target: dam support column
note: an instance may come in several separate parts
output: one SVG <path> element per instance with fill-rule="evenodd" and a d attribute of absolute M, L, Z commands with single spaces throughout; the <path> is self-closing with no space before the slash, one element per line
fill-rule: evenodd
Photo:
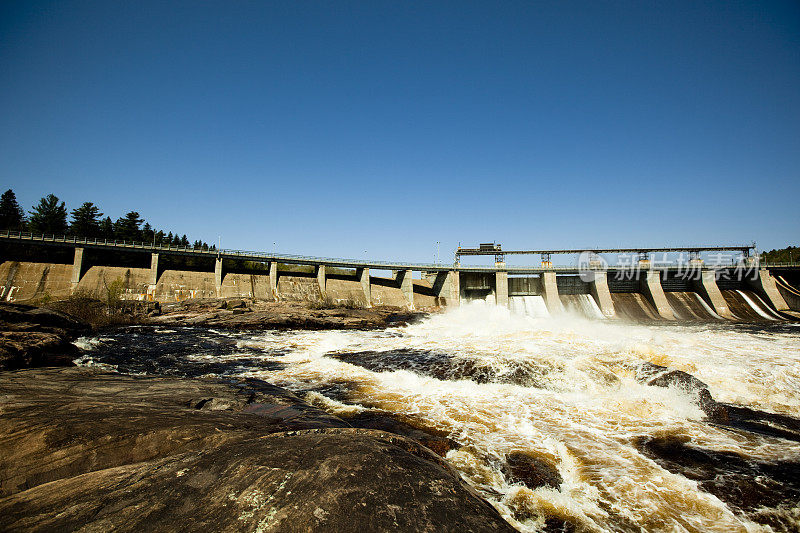
<path fill-rule="evenodd" d="M 71 293 L 74 294 L 80 281 L 82 271 L 83 263 L 83 256 L 84 248 L 76 247 L 74 251 L 74 258 L 72 274 L 71 279 Z"/>
<path fill-rule="evenodd" d="M 460 275 L 458 271 L 449 271 L 447 274 L 447 282 L 446 284 L 449 288 L 449 294 L 445 297 L 447 298 L 446 302 L 447 306 L 460 306 Z"/>
<path fill-rule="evenodd" d="M 405 298 L 409 309 L 414 309 L 413 287 L 412 276 L 412 270 L 399 270 L 396 274 L 396 279 Z"/>
<path fill-rule="evenodd" d="M 151 301 L 155 300 L 156 294 L 156 289 L 158 278 L 158 271 L 159 253 L 151 253 L 151 263 L 148 282 L 147 295 L 147 299 Z"/>
<path fill-rule="evenodd" d="M 215 261 L 215 271 L 214 275 L 216 294 L 217 298 L 220 298 L 222 295 L 222 281 L 223 277 L 222 266 L 222 258 L 218 256 Z"/>
<path fill-rule="evenodd" d="M 151 263 L 149 275 L 149 284 L 153 286 L 157 285 L 159 254 L 157 253 L 151 253 Z"/>
<path fill-rule="evenodd" d="M 370 276 L 370 272 L 369 268 L 360 268 L 356 270 L 357 279 L 359 279 L 363 294 L 366 307 L 371 307 L 371 293 Z"/>
<path fill-rule="evenodd" d="M 653 304 L 659 316 L 664 319 L 671 320 L 675 319 L 672 309 L 667 300 L 661 285 L 661 277 L 660 272 L 651 270 L 646 270 L 644 279 L 640 281 L 641 290 L 649 301 Z"/>
<path fill-rule="evenodd" d="M 495 275 L 495 299 L 498 306 L 508 307 L 509 303 L 508 290 L 508 271 L 497 271 Z"/>
<path fill-rule="evenodd" d="M 702 298 L 706 300 L 720 317 L 728 319 L 732 319 L 733 317 L 728 306 L 717 285 L 716 280 L 715 272 L 711 270 L 702 270 L 700 276 L 699 283 L 696 283 L 696 289 Z"/>
<path fill-rule="evenodd" d="M 608 284 L 607 271 L 593 271 L 593 279 L 590 284 L 590 289 L 591 293 L 602 313 L 607 318 L 614 318 L 616 315 Z"/>
<path fill-rule="evenodd" d="M 321 297 L 324 301 L 326 298 L 326 265 L 316 265 L 316 271 L 317 281 Z"/>
<path fill-rule="evenodd" d="M 758 277 L 755 279 L 748 277 L 747 282 L 761 297 L 766 299 L 777 311 L 786 311 L 790 309 L 783 297 L 778 290 L 775 280 L 767 269 L 763 268 L 758 270 Z"/>
<path fill-rule="evenodd" d="M 563 306 L 560 300 L 557 286 L 556 273 L 551 271 L 546 271 L 541 274 L 542 295 L 548 310 L 550 314 L 557 314 L 563 312 Z"/>
<path fill-rule="evenodd" d="M 274 301 L 278 301 L 278 263 L 274 261 L 269 263 L 269 276 L 270 296 Z"/>

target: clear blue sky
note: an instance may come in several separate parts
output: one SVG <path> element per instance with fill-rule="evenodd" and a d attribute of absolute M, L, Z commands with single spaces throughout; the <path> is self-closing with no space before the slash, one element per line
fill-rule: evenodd
<path fill-rule="evenodd" d="M 432 260 L 439 240 L 445 259 L 457 244 L 497 240 L 507 247 L 566 247 L 758 241 L 760 249 L 799 243 L 800 218 L 800 2 L 568 2 L 255 2 L 103 2 L 2 2 L 0 10 L 0 188 L 13 188 L 26 210 L 47 193 L 55 193 L 72 208 L 91 200 L 113 218 L 136 209 L 153 225 L 214 243 L 220 234 L 225 248 L 268 249 L 331 256 Z"/>

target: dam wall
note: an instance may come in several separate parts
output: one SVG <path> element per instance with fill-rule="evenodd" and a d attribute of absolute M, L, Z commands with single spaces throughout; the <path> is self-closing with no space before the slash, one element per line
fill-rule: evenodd
<path fill-rule="evenodd" d="M 460 300 L 485 300 L 540 316 L 565 312 L 592 318 L 619 318 L 633 320 L 781 320 L 789 317 L 800 301 L 800 268 L 777 265 L 775 274 L 753 262 L 707 269 L 699 259 L 680 265 L 652 265 L 648 260 L 625 266 L 553 267 L 549 261 L 538 267 L 509 266 L 497 259 L 493 267 L 350 260 L 231 250 L 202 250 L 185 247 L 157 247 L 140 243 L 106 242 L 68 237 L 36 236 L 6 233 L 0 239 L 0 300 L 33 302 L 79 294 L 127 299 L 169 302 L 193 298 L 243 297 L 270 300 L 318 301 L 360 306 L 387 305 L 417 309 L 459 305 Z"/>
<path fill-rule="evenodd" d="M 167 269 L 159 272 L 156 283 L 151 285 L 151 270 L 144 268 L 95 265 L 87 268 L 77 283 L 73 283 L 73 264 L 5 261 L 0 266 L 0 275 L 2 300 L 13 302 L 30 302 L 66 298 L 74 294 L 83 294 L 102 299 L 108 298 L 109 291 L 119 290 L 121 299 L 172 302 L 193 298 L 238 297 L 274 300 L 269 273 L 223 273 L 219 295 L 216 287 L 215 272 Z M 299 272 L 279 272 L 277 290 L 280 300 L 299 301 L 320 301 L 324 299 L 336 303 L 367 304 L 361 279 L 354 274 L 348 277 L 340 275 L 326 278 L 324 297 L 316 275 Z M 371 305 L 408 306 L 408 299 L 395 278 L 370 277 Z M 446 305 L 447 297 L 436 297 L 432 286 L 427 280 L 411 280 L 415 308 L 425 308 Z"/>

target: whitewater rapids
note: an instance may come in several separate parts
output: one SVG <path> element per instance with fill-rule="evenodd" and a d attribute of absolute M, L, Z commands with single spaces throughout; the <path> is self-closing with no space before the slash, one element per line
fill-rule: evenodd
<path fill-rule="evenodd" d="M 694 392 L 675 387 L 649 387 L 636 380 L 636 367 L 645 361 L 687 372 L 706 383 L 715 400 L 791 416 L 800 412 L 800 328 L 785 327 L 778 331 L 729 325 L 636 325 L 606 320 L 525 316 L 485 302 L 473 302 L 405 327 L 380 331 L 304 331 L 214 334 L 235 340 L 236 352 L 222 355 L 197 350 L 186 358 L 198 362 L 235 362 L 241 357 L 276 364 L 268 367 L 243 363 L 227 374 L 255 377 L 295 390 L 336 415 L 366 409 L 388 412 L 423 428 L 445 433 L 461 446 L 448 452 L 446 459 L 520 531 L 541 531 L 547 517 L 560 517 L 588 531 L 771 531 L 699 487 L 698 482 L 667 470 L 636 448 L 637 439 L 673 437 L 701 449 L 734 454 L 758 462 L 800 461 L 800 444 L 789 440 L 733 430 L 709 424 Z M 562 481 L 559 487 L 542 486 L 532 489 L 507 478 L 494 460 L 521 451 L 557 469 Z M 800 505 L 781 508 L 782 519 L 799 527 Z M 479 368 L 484 379 L 476 380 L 458 370 Z M 440 366 L 436 373 L 425 366 L 434 358 Z M 103 362 L 89 353 L 82 363 Z M 363 354 L 370 354 L 370 364 L 358 364 Z M 326 388 L 345 392 L 326 396 Z M 380 353 L 394 354 L 381 363 Z M 403 356 L 408 362 L 394 364 Z"/>

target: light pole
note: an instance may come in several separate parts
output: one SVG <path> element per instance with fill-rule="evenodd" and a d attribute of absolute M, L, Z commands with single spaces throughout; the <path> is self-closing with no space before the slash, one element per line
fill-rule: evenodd
<path fill-rule="evenodd" d="M 436 263 L 438 264 L 440 261 L 440 241 L 436 241 L 437 248 L 436 251 Z"/>

